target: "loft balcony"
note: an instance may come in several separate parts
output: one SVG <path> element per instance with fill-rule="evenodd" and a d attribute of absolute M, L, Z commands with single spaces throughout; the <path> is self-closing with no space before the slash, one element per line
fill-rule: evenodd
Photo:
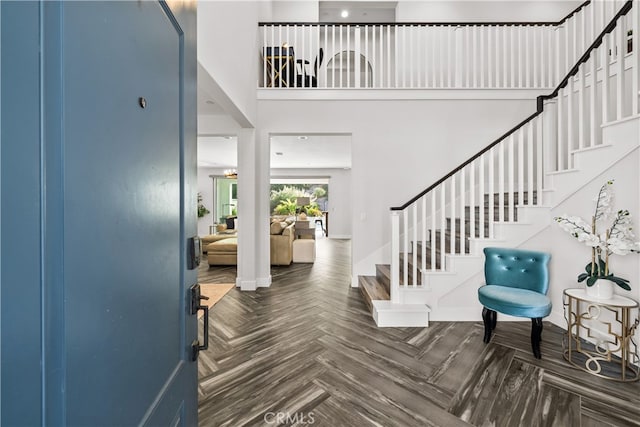
<path fill-rule="evenodd" d="M 418 90 L 501 89 L 542 90 L 555 87 L 559 81 L 574 65 L 614 14 L 614 9 L 603 3 L 587 3 L 560 22 L 518 23 L 367 23 L 355 24 L 333 23 L 259 23 L 260 47 L 260 74 L 258 84 L 262 96 L 269 97 L 269 92 L 309 90 L 354 90 L 371 89 Z M 627 54 L 631 49 L 630 22 L 616 29 L 614 57 L 620 46 Z"/>

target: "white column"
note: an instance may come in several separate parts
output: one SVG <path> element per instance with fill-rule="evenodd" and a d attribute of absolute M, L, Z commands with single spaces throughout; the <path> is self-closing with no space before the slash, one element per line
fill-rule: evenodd
<path fill-rule="evenodd" d="M 270 202 L 270 141 L 268 132 L 262 132 L 256 144 L 256 183 L 255 187 L 257 204 L 255 212 L 256 220 L 256 283 L 257 287 L 269 287 L 271 284 L 270 263 L 270 245 L 269 226 L 270 214 L 269 210 Z"/>
<path fill-rule="evenodd" d="M 237 271 L 236 286 L 245 291 L 254 291 L 257 286 L 256 274 L 257 232 L 256 225 L 257 221 L 256 214 L 256 141 L 255 129 L 243 128 L 238 133 L 238 230 Z M 268 231 L 266 224 L 264 229 Z"/>

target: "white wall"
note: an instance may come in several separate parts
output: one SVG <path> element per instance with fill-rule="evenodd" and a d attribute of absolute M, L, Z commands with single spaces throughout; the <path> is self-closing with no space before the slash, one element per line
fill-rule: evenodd
<path fill-rule="evenodd" d="M 535 110 L 534 100 L 503 101 L 457 100 L 319 101 L 284 101 L 262 100 L 258 104 L 261 133 L 350 133 L 352 137 L 352 242 L 354 274 L 372 274 L 375 263 L 388 262 L 388 253 L 383 247 L 390 240 L 389 219 L 389 208 L 402 204 L 481 149 Z"/>
<path fill-rule="evenodd" d="M 319 12 L 319 2 L 315 0 L 281 1 L 276 0 L 272 2 L 272 13 L 271 20 L 274 22 L 318 22 Z"/>
<path fill-rule="evenodd" d="M 548 1 L 543 0 L 539 1 L 399 1 L 396 10 L 396 22 L 503 22 L 507 21 L 520 22 L 558 21 L 580 5 L 583 1 Z"/>
<path fill-rule="evenodd" d="M 271 175 L 275 177 L 329 177 L 329 198 L 328 202 L 329 208 L 329 237 L 338 238 L 350 238 L 352 235 L 352 217 L 351 170 L 337 169 L 271 169 Z"/>
<path fill-rule="evenodd" d="M 239 110 L 253 123 L 256 115 L 256 101 L 255 90 L 257 86 L 258 74 L 258 69 L 261 63 L 258 45 L 258 16 L 262 8 L 259 1 L 204 1 L 198 3 L 198 60 L 203 67 L 225 92 Z"/>

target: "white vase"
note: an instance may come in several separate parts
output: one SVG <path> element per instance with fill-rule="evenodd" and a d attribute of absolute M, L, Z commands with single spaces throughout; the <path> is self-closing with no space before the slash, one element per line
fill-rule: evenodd
<path fill-rule="evenodd" d="M 587 295 L 593 298 L 600 299 L 610 299 L 614 296 L 613 282 L 609 281 L 610 280 L 598 279 L 594 285 L 590 286 L 586 286 L 586 291 Z"/>

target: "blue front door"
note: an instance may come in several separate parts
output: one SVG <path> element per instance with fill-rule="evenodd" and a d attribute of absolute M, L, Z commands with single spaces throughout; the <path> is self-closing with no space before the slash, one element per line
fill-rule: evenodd
<path fill-rule="evenodd" d="M 164 2 L 51 2 L 33 3 L 40 31 L 39 92 L 39 121 L 39 158 L 24 161 L 39 170 L 39 180 L 17 185 L 17 190 L 2 186 L 3 202 L 28 186 L 37 185 L 39 218 L 14 219 L 15 225 L 39 234 L 37 253 L 41 273 L 23 285 L 27 291 L 38 288 L 40 325 L 38 341 L 41 363 L 38 410 L 42 425 L 195 425 L 197 421 L 197 364 L 191 359 L 191 344 L 197 335 L 195 316 L 189 313 L 189 288 L 196 280 L 196 271 L 187 269 L 187 238 L 196 233 L 195 191 L 190 191 L 195 182 L 195 12 L 182 6 L 177 17 Z M 17 413 L 5 399 L 15 398 L 3 375 L 3 402 L 2 425 L 22 424 L 33 415 Z M 10 147 L 12 135 L 3 131 L 3 181 L 5 177 L 5 155 L 24 148 Z M 3 366 L 8 355 L 4 355 L 6 321 L 22 322 L 16 309 L 9 320 L 3 315 Z M 3 294 L 11 294 L 13 278 L 3 271 Z M 14 8 L 2 5 L 3 26 Z M 3 42 L 2 70 L 7 66 Z M 17 368 L 29 368 L 12 359 Z M 6 224 L 3 215 L 3 249 Z M 2 254 L 3 266 L 11 260 Z M 16 13 L 26 20 L 35 17 Z"/>

